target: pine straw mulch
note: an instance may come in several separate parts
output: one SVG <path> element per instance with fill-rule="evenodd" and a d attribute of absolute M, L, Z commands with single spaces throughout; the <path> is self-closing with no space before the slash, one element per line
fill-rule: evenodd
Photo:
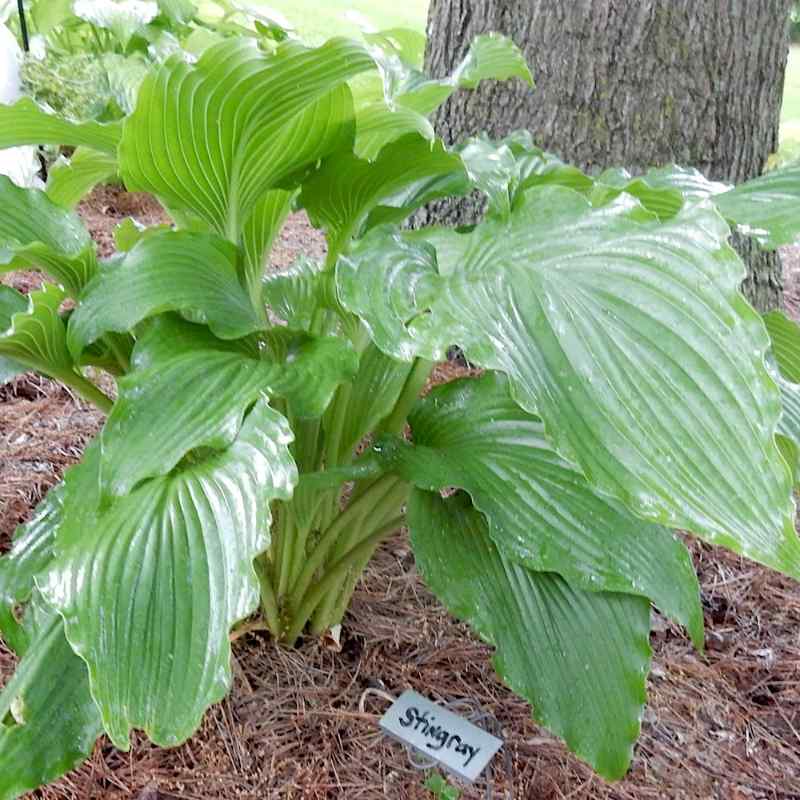
<path fill-rule="evenodd" d="M 632 770 L 622 782 L 608 786 L 568 752 L 561 743 L 531 721 L 529 708 L 494 677 L 490 664 L 491 651 L 443 611 L 417 576 L 406 536 L 400 533 L 382 547 L 361 582 L 343 627 L 340 650 L 328 642 L 308 641 L 295 651 L 276 646 L 257 630 L 234 642 L 234 686 L 229 698 L 208 712 L 198 733 L 182 747 L 161 751 L 137 735 L 130 753 L 119 752 L 101 738 L 89 762 L 32 797 L 68 800 L 266 798 L 321 800 L 325 798 L 428 798 L 421 773 L 411 768 L 404 749 L 379 735 L 376 724 L 386 702 L 371 695 L 358 710 L 365 689 L 378 687 L 397 695 L 408 687 L 439 700 L 472 698 L 500 721 L 510 757 L 510 776 L 501 757 L 496 759 L 495 797 L 541 800 L 587 799 L 640 800 L 659 799 L 780 800 L 800 797 L 800 588 L 789 580 L 721 550 L 692 541 L 691 548 L 701 581 L 707 628 L 707 654 L 699 656 L 673 625 L 655 614 L 649 700 Z M 80 453 L 103 420 L 99 414 L 50 381 L 24 376 L 0 391 L 0 549 L 6 548 L 13 528 Z M 131 198 L 104 188 L 82 209 L 105 253 L 112 246 L 111 227 L 129 212 L 150 223 L 164 218 L 148 198 Z M 291 218 L 277 247 L 276 265 L 284 266 L 301 247 L 322 253 L 322 243 L 301 217 Z M 0 684 L 13 671 L 13 658 L 0 644 Z M 440 382 L 462 373 L 458 368 L 443 364 L 436 374 Z M 36 277 L 24 274 L 13 279 L 22 289 L 36 285 Z M 462 795 L 467 800 L 484 796 L 474 788 Z"/>

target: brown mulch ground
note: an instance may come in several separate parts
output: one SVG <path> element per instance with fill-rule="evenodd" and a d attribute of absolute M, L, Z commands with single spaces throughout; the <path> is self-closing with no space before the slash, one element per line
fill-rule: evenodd
<path fill-rule="evenodd" d="M 340 652 L 313 641 L 294 651 L 278 647 L 259 633 L 246 634 L 234 644 L 236 678 L 231 696 L 207 714 L 201 729 L 184 747 L 159 751 L 140 737 L 127 755 L 101 740 L 90 761 L 56 784 L 32 796 L 51 799 L 156 798 L 348 798 L 427 798 L 422 773 L 411 768 L 402 747 L 381 737 L 375 724 L 386 703 L 370 696 L 361 712 L 358 705 L 365 689 L 377 687 L 396 694 L 409 687 L 436 699 L 473 698 L 500 721 L 512 764 L 509 776 L 500 757 L 494 796 L 544 800 L 571 798 L 769 800 L 800 797 L 800 588 L 787 579 L 708 545 L 691 544 L 701 581 L 707 626 L 707 654 L 698 656 L 674 626 L 655 615 L 650 698 L 632 771 L 623 781 L 609 787 L 531 720 L 529 708 L 494 678 L 489 662 L 490 651 L 443 611 L 418 578 L 406 537 L 400 534 L 382 546 L 359 588 L 344 626 Z M 11 531 L 82 450 L 101 423 L 101 417 L 63 389 L 46 380 L 25 376 L 0 391 L 0 550 L 7 546 Z M 163 220 L 163 213 L 145 196 L 128 197 L 105 188 L 81 208 L 104 252 L 110 252 L 113 225 L 130 213 L 148 224 Z M 276 248 L 276 265 L 284 266 L 301 247 L 321 255 L 324 245 L 300 216 L 291 218 Z M 786 261 L 789 299 L 800 297 L 800 255 L 796 249 Z M 0 646 L 0 684 L 12 673 L 13 657 Z M 20 289 L 36 285 L 35 276 L 16 276 Z M 454 367 L 440 367 L 439 378 L 446 381 Z M 483 792 L 472 789 L 463 798 L 480 798 Z"/>

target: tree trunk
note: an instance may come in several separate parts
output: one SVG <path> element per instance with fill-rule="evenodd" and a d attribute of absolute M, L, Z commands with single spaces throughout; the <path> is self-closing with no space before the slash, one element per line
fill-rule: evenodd
<path fill-rule="evenodd" d="M 520 128 L 530 129 L 539 145 L 595 174 L 608 166 L 624 166 L 634 172 L 669 163 L 695 166 L 712 179 L 738 183 L 761 174 L 769 155 L 777 149 L 780 108 L 787 55 L 790 0 L 568 0 L 430 0 L 426 67 L 436 78 L 448 74 L 465 53 L 474 35 L 495 30 L 510 36 L 524 50 L 538 86 L 532 91 L 520 81 L 485 84 L 478 91 L 457 93 L 433 119 L 438 134 L 449 144 L 485 129 L 496 138 Z M 764 309 L 781 305 L 781 280 L 779 256 L 760 252 L 750 242 L 736 242 L 748 262 L 749 273 L 743 288 L 755 306 Z M 475 214 L 474 200 L 457 207 L 432 209 L 433 216 L 466 221 Z"/>

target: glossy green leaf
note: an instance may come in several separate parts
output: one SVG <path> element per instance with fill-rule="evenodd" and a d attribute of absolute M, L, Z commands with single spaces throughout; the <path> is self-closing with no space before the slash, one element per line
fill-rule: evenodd
<path fill-rule="evenodd" d="M 52 559 L 56 527 L 60 523 L 63 498 L 63 483 L 50 490 L 39 504 L 30 520 L 17 527 L 13 537 L 11 550 L 0 558 L 0 632 L 5 640 L 18 655 L 22 657 L 28 646 L 28 635 L 15 616 L 15 606 L 27 603 L 33 593 L 35 576 L 43 572 Z"/>
<path fill-rule="evenodd" d="M 382 201 L 409 187 L 420 182 L 454 174 L 460 177 L 464 175 L 463 165 L 458 156 L 448 152 L 441 141 L 430 142 L 414 134 L 386 146 L 375 161 L 369 163 L 349 154 L 337 154 L 324 163 L 316 174 L 303 185 L 300 198 L 314 225 L 326 229 L 330 248 L 338 253 L 352 236 L 356 236 L 369 211 Z"/>
<path fill-rule="evenodd" d="M 136 112 L 127 119 L 119 157 L 126 186 L 158 195 L 167 207 L 191 210 L 219 232 L 232 238 L 238 234 L 264 193 L 330 153 L 346 146 L 353 136 L 353 106 L 345 81 L 375 65 L 363 47 L 337 38 L 312 51 L 290 42 L 282 44 L 275 55 L 263 54 L 250 40 L 228 40 L 206 50 L 194 66 L 172 58 L 143 83 Z"/>
<path fill-rule="evenodd" d="M 800 384 L 789 381 L 779 374 L 775 374 L 775 379 L 781 392 L 782 412 L 777 428 L 777 436 L 779 447 L 781 443 L 781 438 L 785 440 L 781 449 L 785 459 L 793 470 L 795 482 L 800 475 Z M 792 445 L 794 450 L 794 458 L 792 458 L 792 448 L 786 447 L 786 440 Z"/>
<path fill-rule="evenodd" d="M 114 241 L 116 249 L 118 253 L 128 253 L 140 240 L 148 238 L 160 233 L 172 230 L 172 226 L 165 224 L 161 224 L 148 226 L 140 223 L 132 217 L 127 217 L 114 228 Z"/>
<path fill-rule="evenodd" d="M 492 663 L 508 687 L 531 703 L 535 720 L 563 738 L 571 749 L 607 779 L 619 779 L 628 770 L 646 698 L 646 678 L 650 663 L 649 630 L 650 613 L 648 601 L 631 595 L 578 591 L 557 575 L 531 571 L 504 556 L 493 543 L 482 515 L 470 507 L 463 494 L 444 500 L 435 494 L 414 490 L 409 501 L 408 519 L 417 564 L 427 584 L 454 615 L 468 622 L 485 641 L 497 648 Z"/>
<path fill-rule="evenodd" d="M 488 221 L 466 234 L 439 231 L 435 236 L 437 251 L 448 238 L 450 249 L 463 255 L 441 276 L 431 249 L 417 238 L 376 237 L 338 264 L 337 283 L 341 304 L 364 318 L 378 347 L 397 358 L 439 358 L 450 344 L 460 344 L 471 362 L 509 374 L 515 399 L 529 412 L 539 414 L 557 451 L 581 469 L 595 488 L 618 499 L 644 519 L 694 533 L 789 574 L 800 576 L 800 542 L 794 530 L 790 476 L 773 440 L 780 409 L 779 395 L 763 364 L 768 341 L 760 318 L 737 291 L 745 271 L 734 251 L 725 244 L 729 231 L 719 215 L 707 205 L 690 205 L 668 223 L 657 222 L 626 194 L 601 209 L 592 209 L 587 199 L 563 187 L 530 189 L 508 222 Z M 387 267 L 384 280 L 379 279 L 377 262 Z"/>
<path fill-rule="evenodd" d="M 800 488 L 800 450 L 794 438 L 778 433 L 776 436 L 776 444 L 784 460 L 790 468 L 795 489 Z"/>
<path fill-rule="evenodd" d="M 115 154 L 121 137 L 122 129 L 119 123 L 102 124 L 94 122 L 74 123 L 47 112 L 40 108 L 32 99 L 25 97 L 13 105 L 0 105 L 0 149 L 21 145 L 37 145 L 41 144 L 79 146 L 83 146 L 113 155 Z"/>
<path fill-rule="evenodd" d="M 0 726 L 0 800 L 10 800 L 57 778 L 76 766 L 90 755 L 95 741 L 102 731 L 99 711 L 91 696 L 86 665 L 73 651 L 66 640 L 61 617 L 38 600 L 40 604 L 29 650 L 20 661 L 14 674 L 0 694 L 0 718 L 7 718 Z"/>
<path fill-rule="evenodd" d="M 183 231 L 169 231 L 142 238 L 119 264 L 102 270 L 81 296 L 81 303 L 69 321 L 69 347 L 76 357 L 91 343 L 108 331 L 126 332 L 146 318 L 168 311 L 186 313 L 207 324 L 216 335 L 226 339 L 239 338 L 266 326 L 262 311 L 254 305 L 239 278 L 238 252 L 233 245 L 215 236 Z"/>
<path fill-rule="evenodd" d="M 431 114 L 457 89 L 475 89 L 481 81 L 489 79 L 504 80 L 516 77 L 533 86 L 533 79 L 522 52 L 509 38 L 496 33 L 491 33 L 478 36 L 474 39 L 465 57 L 448 78 L 425 80 L 411 78 L 393 98 L 398 104 L 416 111 L 426 116 Z"/>
<path fill-rule="evenodd" d="M 262 298 L 273 313 L 291 329 L 309 332 L 315 312 L 329 305 L 333 292 L 331 275 L 323 270 L 321 264 L 301 255 L 288 269 L 268 273 L 264 278 L 262 285 Z"/>
<path fill-rule="evenodd" d="M 785 244 L 791 244 L 800 234 L 800 166 L 793 165 L 771 171 L 762 176 L 741 184 L 726 192 L 714 196 L 714 201 L 723 216 L 737 225 L 742 232 L 756 239 L 764 248 L 773 249 Z"/>
<path fill-rule="evenodd" d="M 658 188 L 668 188 L 678 190 L 685 199 L 693 202 L 698 201 L 726 192 L 732 187 L 728 184 L 710 180 L 695 168 L 678 166 L 674 164 L 647 170 L 642 177 L 646 180 L 649 185 Z"/>
<path fill-rule="evenodd" d="M 532 86 L 534 85 L 533 78 L 522 51 L 507 37 L 497 33 L 489 33 L 475 37 L 464 60 L 458 65 L 451 79 L 459 88 L 474 89 L 481 81 L 490 79 L 501 81 L 517 78 Z"/>
<path fill-rule="evenodd" d="M 222 699 L 231 685 L 229 629 L 259 606 L 259 585 L 251 562 L 269 545 L 270 500 L 289 498 L 298 476 L 287 446 L 293 437 L 285 420 L 262 401 L 258 401 L 228 450 L 146 483 L 109 506 L 93 512 L 92 524 L 85 525 L 85 510 L 73 521 L 68 505 L 57 536 L 56 560 L 43 591 L 64 617 L 68 641 L 88 665 L 92 694 L 100 709 L 104 727 L 116 745 L 127 750 L 130 728 L 141 728 L 157 745 L 173 746 L 190 737 L 208 706 Z"/>
<path fill-rule="evenodd" d="M 103 53 L 102 58 L 102 65 L 111 99 L 116 103 L 123 115 L 130 115 L 135 109 L 140 86 L 152 67 L 151 63 L 141 54 L 125 55 L 114 53 Z M 179 51 L 181 45 L 164 31 L 161 38 L 168 37 L 167 41 L 172 43 Z M 151 46 L 154 51 L 158 47 L 157 43 Z"/>
<path fill-rule="evenodd" d="M 566 163 L 556 156 L 543 150 L 535 145 L 529 132 L 517 130 L 499 142 L 494 142 L 484 135 L 469 139 L 459 148 L 459 152 L 475 185 L 486 194 L 489 200 L 489 211 L 505 218 L 526 189 L 537 186 L 559 185 L 587 194 L 594 188 L 596 182 L 575 166 Z"/>
<path fill-rule="evenodd" d="M 590 194 L 593 205 L 600 206 L 607 204 L 624 192 L 637 198 L 644 207 L 662 219 L 667 220 L 675 216 L 682 208 L 684 201 L 684 194 L 676 187 L 652 185 L 645 176 L 633 177 L 626 169 L 610 169 L 603 172 L 598 178 Z"/>
<path fill-rule="evenodd" d="M 61 25 L 72 16 L 72 0 L 40 0 L 32 5 L 29 9 L 34 28 L 37 33 L 45 36 L 55 28 Z"/>
<path fill-rule="evenodd" d="M 123 496 L 147 477 L 163 475 L 173 469 L 189 452 L 200 448 L 222 449 L 234 440 L 246 410 L 262 395 L 289 397 L 298 416 L 321 416 L 338 384 L 353 377 L 358 364 L 355 352 L 343 342 L 333 338 L 315 339 L 305 337 L 289 341 L 280 361 L 254 343 L 220 341 L 202 327 L 168 316 L 156 319 L 134 349 L 131 372 L 119 380 L 119 397 L 101 434 L 103 453 L 101 482 L 106 493 Z"/>
<path fill-rule="evenodd" d="M 60 160 L 49 170 L 46 192 L 49 198 L 56 204 L 65 208 L 72 208 L 98 184 L 113 180 L 117 173 L 116 157 L 107 153 L 80 147 L 74 153 L 69 160 Z"/>
<path fill-rule="evenodd" d="M 254 300 L 259 297 L 262 279 L 272 245 L 290 210 L 294 193 L 282 190 L 273 190 L 268 192 L 260 199 L 243 230 L 241 243 L 244 253 L 242 282 L 249 289 Z"/>
<path fill-rule="evenodd" d="M 800 477 L 800 326 L 781 312 L 773 311 L 762 315 L 770 338 L 771 351 L 774 362 L 771 366 L 773 377 L 780 391 L 782 408 L 777 430 L 777 443 L 786 461 L 792 469 L 796 486 Z"/>
<path fill-rule="evenodd" d="M 424 34 L 412 28 L 395 27 L 374 32 L 366 32 L 362 35 L 366 41 L 396 56 L 405 63 L 418 69 L 422 69 L 426 42 L 426 38 Z"/>
<path fill-rule="evenodd" d="M 490 373 L 478 379 L 463 379 L 435 389 L 416 406 L 409 418 L 415 445 L 385 442 L 386 456 L 400 468 L 405 479 L 431 492 L 454 486 L 468 491 L 476 508 L 487 517 L 490 536 L 501 553 L 536 571 L 559 573 L 577 590 L 627 593 L 645 596 L 689 631 L 697 647 L 703 647 L 703 616 L 698 583 L 687 548 L 667 529 L 638 520 L 617 503 L 595 493 L 581 473 L 558 456 L 547 441 L 541 421 L 520 408 L 511 398 L 505 377 Z"/>
<path fill-rule="evenodd" d="M 442 278 L 437 269 L 436 250 L 425 241 L 408 240 L 398 233 L 377 228 L 368 234 L 349 254 L 339 258 L 336 268 L 336 284 L 339 300 L 346 309 L 359 316 L 375 344 L 387 355 L 400 360 L 409 361 L 423 351 L 430 360 L 441 360 L 445 357 L 448 346 L 455 343 L 455 339 L 446 341 L 425 335 L 418 336 L 412 322 L 434 305 L 442 287 Z"/>
<path fill-rule="evenodd" d="M 73 361 L 66 347 L 66 328 L 58 312 L 65 296 L 62 290 L 52 284 L 45 284 L 44 288 L 27 296 L 26 308 L 13 316 L 9 327 L 0 333 L 0 356 L 31 369 L 37 370 L 53 378 L 63 379 L 75 376 Z"/>
<path fill-rule="evenodd" d="M 771 350 L 778 368 L 785 379 L 793 383 L 800 384 L 800 326 L 780 311 L 771 311 L 762 316 L 770 338 Z"/>
<path fill-rule="evenodd" d="M 93 242 L 78 216 L 56 205 L 43 191 L 19 188 L 4 176 L 0 175 L 0 272 L 22 269 L 41 269 L 57 280 L 75 298 L 97 270 L 96 256 Z"/>
<path fill-rule="evenodd" d="M 8 329 L 11 325 L 11 320 L 14 314 L 24 311 L 29 305 L 26 297 L 13 288 L 0 284 L 0 334 Z M 28 370 L 26 366 L 6 356 L 0 356 L 0 386 Z"/>
<path fill-rule="evenodd" d="M 0 283 L 0 333 L 6 330 L 11 326 L 13 316 L 18 313 L 23 312 L 28 308 L 28 301 L 25 295 L 12 287 Z"/>
<path fill-rule="evenodd" d="M 473 137 L 457 148 L 472 184 L 487 196 L 489 213 L 496 214 L 504 218 L 509 215 L 519 180 L 519 166 L 512 150 L 502 142 L 494 143 L 486 137 Z"/>
<path fill-rule="evenodd" d="M 160 13 L 168 19 L 174 24 L 185 24 L 191 21 L 197 12 L 197 4 L 192 0 L 157 0 Z"/>
<path fill-rule="evenodd" d="M 433 126 L 427 117 L 410 108 L 405 108 L 396 104 L 388 105 L 384 98 L 362 104 L 356 110 L 356 141 L 353 152 L 359 159 L 374 160 L 386 145 L 406 135 L 417 134 L 429 140 L 434 140 L 435 134 Z"/>
<path fill-rule="evenodd" d="M 458 89 L 474 89 L 483 80 L 517 77 L 532 85 L 532 78 L 522 53 L 511 40 L 501 35 L 493 33 L 479 36 L 474 39 L 465 58 L 447 78 L 430 80 L 391 49 L 384 48 L 382 57 L 376 56 L 383 78 L 383 97 L 368 93 L 357 103 L 357 130 L 355 152 L 360 158 L 373 159 L 390 142 L 410 133 L 416 133 L 428 138 L 433 139 L 433 130 L 427 118 Z"/>
<path fill-rule="evenodd" d="M 325 419 L 327 427 L 332 427 L 338 432 L 339 440 L 338 462 L 347 462 L 354 454 L 354 450 L 368 434 L 373 433 L 393 409 L 411 371 L 413 364 L 389 358 L 370 342 L 361 355 L 358 372 L 353 381 L 353 387 L 342 419 L 334 420 Z"/>
<path fill-rule="evenodd" d="M 484 135 L 473 137 L 457 148 L 474 185 L 488 196 L 488 213 L 507 219 L 515 202 L 523 199 L 523 191 L 535 186 L 558 185 L 573 189 L 586 195 L 594 206 L 602 206 L 611 202 L 624 192 L 637 198 L 645 208 L 665 220 L 675 216 L 682 208 L 685 198 L 681 188 L 655 179 L 651 182 L 649 174 L 635 178 L 625 169 L 608 169 L 594 180 L 576 167 L 543 150 L 535 145 L 528 131 L 516 131 L 497 143 Z M 703 196 L 708 195 L 706 182 Z"/>

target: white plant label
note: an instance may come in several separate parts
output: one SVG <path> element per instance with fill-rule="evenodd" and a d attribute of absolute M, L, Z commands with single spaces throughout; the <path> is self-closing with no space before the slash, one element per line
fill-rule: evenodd
<path fill-rule="evenodd" d="M 476 780 L 502 745 L 501 740 L 454 713 L 436 704 L 414 691 L 408 690 L 395 701 L 381 719 L 379 725 L 384 732 L 436 760 L 453 773 L 471 782 Z"/>

